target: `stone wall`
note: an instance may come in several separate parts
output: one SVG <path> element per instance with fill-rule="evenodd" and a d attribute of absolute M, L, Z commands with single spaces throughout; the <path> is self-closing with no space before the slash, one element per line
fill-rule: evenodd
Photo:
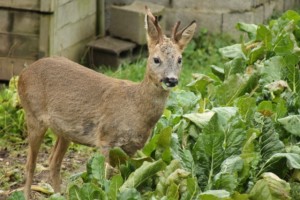
<path fill-rule="evenodd" d="M 97 8 L 95 0 L 56 0 L 56 3 L 54 9 L 55 10 L 52 17 L 53 22 L 52 23 L 50 42 L 50 55 L 58 55 L 66 57 L 79 62 L 81 56 L 83 55 L 83 52 L 86 45 L 96 34 L 96 8 Z"/>
<path fill-rule="evenodd" d="M 188 24 L 191 20 L 196 20 L 199 27 L 204 28 L 211 32 L 218 33 L 228 33 L 234 37 L 238 37 L 239 33 L 235 28 L 236 23 L 241 22 L 258 24 L 263 23 L 275 13 L 283 12 L 289 9 L 296 9 L 300 4 L 300 0 L 183 0 L 150 0 L 152 1 L 144 0 L 138 0 L 146 3 L 149 2 L 156 3 L 166 7 L 166 13 L 167 29 L 170 30 L 170 29 L 176 21 L 181 20 L 183 24 Z"/>

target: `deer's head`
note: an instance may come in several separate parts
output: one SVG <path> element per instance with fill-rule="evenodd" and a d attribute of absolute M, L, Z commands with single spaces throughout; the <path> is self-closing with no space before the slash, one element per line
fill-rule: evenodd
<path fill-rule="evenodd" d="M 182 66 L 182 53 L 184 49 L 193 36 L 196 28 L 196 24 L 195 21 L 191 22 L 188 26 L 178 31 L 178 28 L 181 22 L 177 22 L 174 27 L 170 38 L 166 37 L 162 32 L 161 27 L 159 26 L 157 17 L 153 16 L 153 15 L 147 7 L 146 9 L 147 13 L 146 16 L 145 21 L 147 33 L 147 38 L 149 54 L 148 60 L 147 73 L 149 77 L 156 84 L 165 89 L 169 89 L 177 85 L 179 76 Z"/>

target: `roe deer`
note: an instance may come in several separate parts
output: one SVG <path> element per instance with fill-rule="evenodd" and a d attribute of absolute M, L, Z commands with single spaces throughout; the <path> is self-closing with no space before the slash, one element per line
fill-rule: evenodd
<path fill-rule="evenodd" d="M 111 148 L 120 147 L 130 155 L 134 154 L 137 150 L 143 147 L 157 121 L 161 117 L 170 89 L 177 85 L 179 75 L 182 65 L 182 51 L 192 38 L 196 28 L 195 21 L 178 32 L 179 22 L 174 26 L 171 38 L 164 36 L 156 18 L 148 8 L 145 18 L 149 56 L 147 62 L 147 68 L 143 82 L 135 83 L 125 80 L 114 79 L 88 69 L 65 58 L 57 57 L 40 59 L 24 70 L 19 77 L 18 89 L 21 102 L 26 114 L 29 147 L 26 168 L 24 192 L 27 200 L 30 196 L 30 191 L 38 153 L 42 140 L 47 128 L 51 128 L 58 137 L 49 159 L 50 178 L 55 192 L 60 192 L 60 169 L 62 161 L 70 142 L 80 143 L 85 145 L 98 147 L 109 163 L 108 155 Z"/>

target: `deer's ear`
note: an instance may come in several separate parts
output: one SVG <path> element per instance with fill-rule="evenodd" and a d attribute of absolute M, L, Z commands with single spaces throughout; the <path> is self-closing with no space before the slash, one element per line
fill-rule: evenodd
<path fill-rule="evenodd" d="M 147 34 L 147 38 L 148 44 L 149 46 L 154 45 L 162 41 L 163 36 L 162 33 L 161 29 L 158 23 L 158 19 L 151 13 L 150 9 L 146 7 L 146 13 L 147 11 L 145 18 L 145 26 Z"/>
<path fill-rule="evenodd" d="M 195 21 L 192 21 L 188 26 L 177 32 L 177 30 L 180 24 L 178 21 L 173 30 L 172 38 L 174 42 L 178 45 L 181 50 L 183 50 L 193 37 L 195 31 L 197 26 Z"/>

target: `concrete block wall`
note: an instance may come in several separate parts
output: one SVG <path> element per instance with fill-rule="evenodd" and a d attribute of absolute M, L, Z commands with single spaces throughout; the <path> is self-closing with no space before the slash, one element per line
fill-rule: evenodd
<path fill-rule="evenodd" d="M 56 37 L 51 37 L 53 41 L 50 42 L 50 55 L 58 55 L 67 57 L 73 60 L 78 61 L 83 54 L 84 49 L 87 43 L 95 36 L 96 32 L 96 0 L 58 0 L 55 6 L 55 10 L 53 18 L 54 22 L 53 23 L 52 34 Z"/>
<path fill-rule="evenodd" d="M 146 3 L 149 2 L 155 2 L 160 4 L 166 6 L 166 18 L 167 29 L 170 30 L 177 21 L 180 20 L 183 26 L 192 20 L 196 20 L 198 25 L 199 29 L 204 28 L 211 32 L 228 34 L 237 39 L 238 39 L 241 33 L 234 28 L 238 22 L 252 23 L 259 24 L 263 23 L 275 13 L 279 12 L 283 12 L 289 9 L 295 9 L 300 6 L 300 0 L 183 0 L 168 0 L 158 1 L 154 0 L 150 1 L 146 0 L 137 0 Z"/>
<path fill-rule="evenodd" d="M 145 22 L 145 5 L 141 2 L 137 1 L 127 6 L 111 6 L 111 24 L 114 24 L 109 29 L 111 35 L 120 38 L 127 39 L 141 45 L 146 44 L 146 32 L 144 24 Z M 152 10 L 151 11 L 154 15 L 159 17 L 159 22 L 161 27 L 165 27 L 164 10 L 164 6 L 158 5 L 159 4 L 148 3 L 148 7 Z"/>

